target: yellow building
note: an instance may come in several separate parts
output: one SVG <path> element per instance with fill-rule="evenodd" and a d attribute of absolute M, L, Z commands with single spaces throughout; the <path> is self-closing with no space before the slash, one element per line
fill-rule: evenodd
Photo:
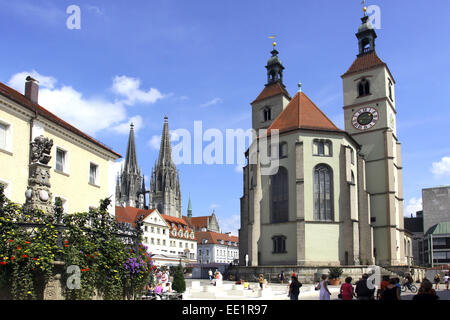
<path fill-rule="evenodd" d="M 88 211 L 90 207 L 97 207 L 100 199 L 112 196 L 112 204 L 115 204 L 115 161 L 122 156 L 56 116 L 38 104 L 38 85 L 31 79 L 25 83 L 25 96 L 0 82 L 0 183 L 5 185 L 6 196 L 12 201 L 21 204 L 25 203 L 25 193 L 28 183 L 28 171 L 30 160 L 30 143 L 37 137 L 42 135 L 53 140 L 52 157 L 48 164 L 51 168 L 50 175 L 51 190 L 54 197 L 60 197 L 63 201 L 63 205 L 66 213 L 83 212 Z M 114 212 L 112 206 L 110 212 Z"/>

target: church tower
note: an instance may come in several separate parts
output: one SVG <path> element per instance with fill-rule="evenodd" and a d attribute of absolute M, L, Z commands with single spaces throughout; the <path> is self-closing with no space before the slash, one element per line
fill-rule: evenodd
<path fill-rule="evenodd" d="M 361 152 L 366 162 L 366 171 L 367 191 L 370 195 L 370 209 L 371 223 L 373 227 L 374 253 L 376 264 L 381 265 L 407 265 L 404 248 L 403 204 L 402 177 L 401 146 L 397 136 L 396 119 L 395 81 L 387 65 L 378 56 L 375 50 L 375 41 L 377 35 L 367 15 L 363 15 L 362 22 L 356 34 L 359 49 L 356 59 L 346 73 L 342 75 L 343 82 L 344 98 L 345 130 L 361 145 Z"/>
<path fill-rule="evenodd" d="M 276 44 L 274 41 L 273 46 L 272 55 L 268 61 L 266 66 L 267 72 L 267 81 L 265 87 L 255 100 L 251 103 L 252 107 L 252 126 L 254 130 L 267 129 L 288 104 L 291 98 L 283 83 L 283 73 L 284 67 L 278 56 L 279 53 L 276 49 Z"/>
<path fill-rule="evenodd" d="M 134 125 L 131 124 L 128 144 L 125 162 L 120 173 L 117 177 L 116 186 L 116 205 L 125 207 L 128 206 L 144 209 L 146 205 L 145 198 L 145 186 L 144 177 L 138 167 L 135 142 L 134 129 Z"/>
<path fill-rule="evenodd" d="M 172 159 L 170 139 L 168 124 L 168 118 L 164 117 L 164 122 L 158 161 L 152 171 L 150 187 L 150 207 L 158 209 L 159 212 L 163 214 L 175 217 L 182 218 L 181 205 L 181 195 L 179 177 L 179 173 Z"/>

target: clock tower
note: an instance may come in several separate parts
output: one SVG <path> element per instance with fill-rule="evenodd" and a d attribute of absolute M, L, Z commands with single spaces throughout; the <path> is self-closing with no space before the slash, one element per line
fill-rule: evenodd
<path fill-rule="evenodd" d="M 371 224 L 373 228 L 374 253 L 376 264 L 386 266 L 407 264 L 404 240 L 402 175 L 401 146 L 397 136 L 396 118 L 395 81 L 387 65 L 377 55 L 375 49 L 375 41 L 377 35 L 367 15 L 365 15 L 356 35 L 359 46 L 359 52 L 355 60 L 346 73 L 342 75 L 343 82 L 344 98 L 345 130 L 361 145 L 361 154 L 365 157 L 366 167 L 366 187 L 370 197 L 370 208 Z"/>

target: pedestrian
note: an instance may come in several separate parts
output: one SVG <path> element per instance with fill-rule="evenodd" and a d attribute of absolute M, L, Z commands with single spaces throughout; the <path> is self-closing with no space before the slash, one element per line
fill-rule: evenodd
<path fill-rule="evenodd" d="M 279 277 L 281 284 L 284 284 L 285 276 L 284 275 L 284 271 L 281 271 L 280 275 L 279 276 Z"/>
<path fill-rule="evenodd" d="M 289 294 L 290 300 L 298 300 L 298 298 L 300 291 L 300 287 L 303 285 L 298 281 L 297 277 L 292 276 L 292 280 L 289 287 Z"/>
<path fill-rule="evenodd" d="M 421 300 L 434 301 L 439 299 L 439 296 L 437 296 L 436 291 L 432 288 L 432 284 L 428 279 L 424 278 L 418 291 L 418 294 L 413 297 L 413 300 Z"/>
<path fill-rule="evenodd" d="M 330 293 L 326 279 L 327 279 L 327 275 L 325 274 L 324 273 L 321 277 L 321 281 L 319 283 L 316 287 L 316 290 L 320 290 L 319 296 L 320 300 L 330 300 L 331 293 Z"/>
<path fill-rule="evenodd" d="M 389 280 L 389 284 L 386 287 L 381 293 L 380 298 L 380 300 L 385 301 L 396 301 L 401 300 L 400 294 L 401 290 L 397 285 L 397 278 L 393 278 Z"/>
<path fill-rule="evenodd" d="M 340 291 L 339 298 L 343 300 L 353 300 L 354 295 L 355 297 L 354 289 L 351 283 L 352 279 L 351 277 L 347 277 L 345 280 L 345 281 L 341 286 Z"/>
<path fill-rule="evenodd" d="M 444 282 L 446 286 L 446 290 L 449 290 L 449 279 L 450 277 L 448 272 L 444 277 Z"/>
<path fill-rule="evenodd" d="M 292 276 L 296 277 L 296 274 L 294 270 L 292 273 Z"/>
<path fill-rule="evenodd" d="M 209 269 L 208 274 L 209 279 L 211 282 L 213 278 L 213 274 L 211 269 Z"/>
<path fill-rule="evenodd" d="M 358 300 L 372 300 L 374 295 L 375 289 L 369 289 L 367 284 L 368 274 L 363 274 L 362 279 L 357 282 L 355 290 L 357 297 Z"/>
<path fill-rule="evenodd" d="M 380 286 L 378 290 L 377 291 L 377 299 L 380 300 L 381 294 L 389 284 L 389 275 L 383 275 L 382 280 L 380 283 Z"/>
<path fill-rule="evenodd" d="M 261 274 L 260 273 L 259 278 L 258 282 L 259 280 L 260 289 L 263 290 L 264 284 L 264 278 L 263 274 Z"/>
<path fill-rule="evenodd" d="M 434 278 L 435 288 L 437 290 L 439 290 L 439 286 L 441 279 L 440 280 L 440 275 L 438 272 Z"/>
<path fill-rule="evenodd" d="M 396 286 L 398 287 L 400 291 L 399 291 L 401 295 L 401 287 L 402 287 L 400 282 L 400 278 L 396 277 L 394 278 L 396 282 Z"/>

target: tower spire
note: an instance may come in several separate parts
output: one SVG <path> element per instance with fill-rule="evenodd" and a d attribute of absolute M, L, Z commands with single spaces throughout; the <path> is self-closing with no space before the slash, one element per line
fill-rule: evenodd
<path fill-rule="evenodd" d="M 187 214 L 188 218 L 192 218 L 192 207 L 190 195 L 189 193 L 189 199 L 188 203 Z"/>
<path fill-rule="evenodd" d="M 358 40 L 359 48 L 359 52 L 358 56 L 373 52 L 375 51 L 375 40 L 377 36 L 373 26 L 369 20 L 369 16 L 366 15 L 367 8 L 364 6 L 363 10 L 365 15 L 361 19 L 362 23 L 359 27 L 356 36 Z"/>
<path fill-rule="evenodd" d="M 281 61 L 278 57 L 278 53 L 279 53 L 276 49 L 276 43 L 274 40 L 273 45 L 273 49 L 271 52 L 272 56 L 268 61 L 266 66 L 267 72 L 267 78 L 268 78 L 266 86 L 277 83 L 279 83 L 284 87 L 285 87 L 283 83 L 283 73 L 284 67 Z M 274 37 L 273 35 L 271 38 Z"/>
<path fill-rule="evenodd" d="M 167 164 L 173 164 L 171 153 L 170 135 L 169 133 L 168 122 L 168 118 L 166 115 L 164 118 L 163 133 L 162 131 L 160 150 L 158 162 L 158 165 Z"/>
<path fill-rule="evenodd" d="M 135 142 L 134 127 L 133 123 L 131 123 L 130 126 L 130 131 L 127 150 L 125 162 L 125 168 L 124 166 L 125 171 L 130 172 L 128 173 L 135 172 L 137 173 L 138 168 L 137 163 L 137 159 Z"/>

